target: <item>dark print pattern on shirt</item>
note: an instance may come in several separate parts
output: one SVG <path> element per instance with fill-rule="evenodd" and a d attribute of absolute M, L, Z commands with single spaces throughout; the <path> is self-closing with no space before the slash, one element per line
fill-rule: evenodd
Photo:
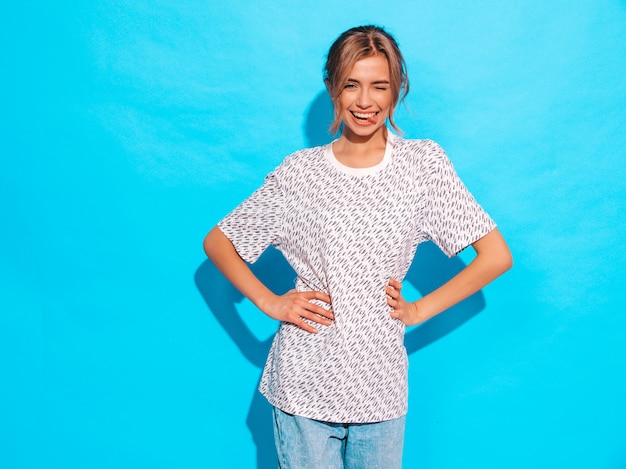
<path fill-rule="evenodd" d="M 331 326 L 314 325 L 320 332 L 313 335 L 289 323 L 282 323 L 274 339 L 259 388 L 272 404 L 286 412 L 318 420 L 349 423 L 372 422 L 400 417 L 407 412 L 407 355 L 403 344 L 404 324 L 390 317 L 384 289 L 391 277 L 403 281 L 419 243 L 432 239 L 449 257 L 454 255 L 495 228 L 495 224 L 462 183 L 442 148 L 431 140 L 406 140 L 390 134 L 383 162 L 371 168 L 356 169 L 343 166 L 334 158 L 331 145 L 302 150 L 290 155 L 266 179 L 263 185 L 218 224 L 244 260 L 253 263 L 270 244 L 278 248 L 297 273 L 296 287 L 298 291 L 317 290 L 330 294 L 335 320 Z"/>

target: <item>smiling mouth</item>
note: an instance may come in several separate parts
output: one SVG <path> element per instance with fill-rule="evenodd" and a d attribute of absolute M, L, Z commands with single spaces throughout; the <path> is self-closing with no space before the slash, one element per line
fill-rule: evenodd
<path fill-rule="evenodd" d="M 350 111 L 357 121 L 364 123 L 368 122 L 372 123 L 376 123 L 377 119 L 378 112 L 372 112 L 364 113 L 360 112 Z"/>

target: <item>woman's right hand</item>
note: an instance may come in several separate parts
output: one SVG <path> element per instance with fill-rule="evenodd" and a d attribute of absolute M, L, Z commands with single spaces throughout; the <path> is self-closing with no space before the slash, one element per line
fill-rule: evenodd
<path fill-rule="evenodd" d="M 317 329 L 305 321 L 305 319 L 325 326 L 331 325 L 334 318 L 333 312 L 311 302 L 313 300 L 318 300 L 326 303 L 331 304 L 331 300 L 330 296 L 322 292 L 316 291 L 311 291 L 299 292 L 295 290 L 291 290 L 282 295 L 275 295 L 263 305 L 258 305 L 263 312 L 273 319 L 291 323 L 310 333 L 318 333 Z"/>
<path fill-rule="evenodd" d="M 282 295 L 277 295 L 272 292 L 256 277 L 247 264 L 240 256 L 232 243 L 216 225 L 204 239 L 204 248 L 207 255 L 222 273 L 245 297 L 249 299 L 262 311 L 273 319 L 289 322 L 311 333 L 316 333 L 317 329 L 305 321 L 304 319 L 327 326 L 331 324 L 334 317 L 333 312 L 311 302 L 311 300 L 319 300 L 330 305 L 331 301 L 330 296 L 322 292 L 316 291 L 299 292 L 294 289 Z"/>

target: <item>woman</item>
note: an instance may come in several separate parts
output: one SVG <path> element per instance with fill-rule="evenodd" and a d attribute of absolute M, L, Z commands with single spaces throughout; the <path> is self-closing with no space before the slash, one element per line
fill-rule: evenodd
<path fill-rule="evenodd" d="M 406 140 L 389 132 L 387 123 L 398 131 L 393 119 L 394 108 L 409 90 L 404 60 L 394 38 L 377 26 L 362 26 L 345 31 L 330 48 L 325 69 L 325 83 L 334 105 L 335 118 L 330 131 L 342 133 L 332 144 L 294 152 L 271 173 L 260 188 L 212 229 L 203 242 L 206 253 L 224 275 L 265 314 L 281 322 L 262 375 L 260 390 L 274 407 L 275 438 L 280 468 L 400 468 L 407 408 L 407 358 L 403 343 L 405 327 L 423 322 L 471 295 L 511 267 L 511 255 L 495 224 L 462 184 L 443 150 L 430 140 Z M 401 296 L 402 283 L 419 243 L 432 239 L 449 257 L 472 245 L 477 257 L 456 276 L 433 292 L 411 303 Z M 298 275 L 295 289 L 281 295 L 269 290 L 248 268 L 271 243 L 280 250 Z"/>

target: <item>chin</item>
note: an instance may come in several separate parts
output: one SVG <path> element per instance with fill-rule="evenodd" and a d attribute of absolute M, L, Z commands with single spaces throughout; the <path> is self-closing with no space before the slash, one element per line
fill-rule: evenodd
<path fill-rule="evenodd" d="M 349 134 L 360 137 L 365 138 L 374 136 L 380 132 L 384 129 L 384 125 L 378 125 L 376 126 L 368 127 L 348 126 L 344 126 L 344 132 L 347 130 Z"/>

